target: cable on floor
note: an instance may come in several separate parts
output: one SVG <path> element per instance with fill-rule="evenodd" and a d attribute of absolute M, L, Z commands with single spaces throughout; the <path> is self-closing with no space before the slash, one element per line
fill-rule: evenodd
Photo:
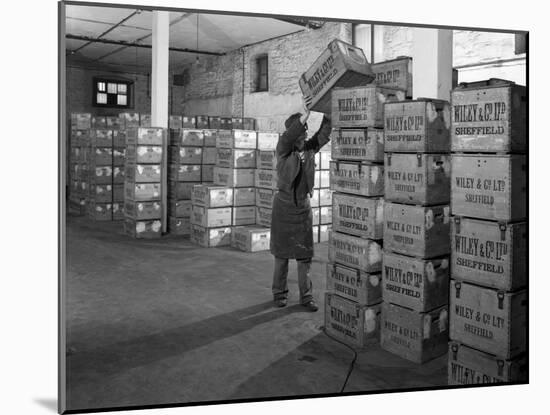
<path fill-rule="evenodd" d="M 350 366 L 348 370 L 346 378 L 342 387 L 340 393 L 343 393 L 347 384 L 348 381 L 353 371 L 356 360 L 358 356 L 356 350 L 352 347 L 345 343 L 333 337 L 327 333 L 326 328 L 322 328 L 325 335 L 334 341 L 343 345 L 349 349 L 354 353 L 354 356 L 350 364 Z"/>

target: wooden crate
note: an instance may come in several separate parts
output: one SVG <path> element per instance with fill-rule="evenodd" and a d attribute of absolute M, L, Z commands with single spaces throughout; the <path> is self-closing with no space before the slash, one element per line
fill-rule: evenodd
<path fill-rule="evenodd" d="M 71 113 L 70 118 L 71 127 L 72 127 L 79 130 L 85 130 L 90 129 L 92 128 L 91 121 L 92 116 L 91 113 Z"/>
<path fill-rule="evenodd" d="M 118 148 L 114 147 L 113 150 L 112 154 L 113 158 L 113 166 L 117 166 L 122 167 L 125 165 L 126 155 L 126 148 L 122 147 L 118 147 Z"/>
<path fill-rule="evenodd" d="M 448 101 L 424 98 L 413 101 L 390 102 L 385 104 L 384 118 L 385 152 L 415 152 L 444 153 L 450 151 L 450 106 Z"/>
<path fill-rule="evenodd" d="M 209 127 L 208 116 L 204 115 L 198 115 L 194 118 L 196 118 L 196 128 L 199 129 L 208 129 Z"/>
<path fill-rule="evenodd" d="M 382 301 L 381 280 L 381 274 L 377 273 L 371 274 L 337 264 L 333 264 L 327 263 L 327 275 L 326 290 L 339 296 L 355 302 L 361 305 L 373 305 L 378 304 Z"/>
<path fill-rule="evenodd" d="M 373 273 L 380 272 L 382 268 L 382 252 L 380 244 L 375 241 L 345 234 L 332 230 L 329 234 L 329 243 L 328 252 L 329 262 L 336 263 L 363 271 L 369 273 Z"/>
<path fill-rule="evenodd" d="M 380 165 L 370 164 L 363 162 L 344 162 L 332 161 L 330 164 L 330 189 L 339 192 L 371 197 L 384 195 L 384 167 Z"/>
<path fill-rule="evenodd" d="M 223 227 L 232 225 L 232 207 L 212 208 L 207 208 L 203 206 L 192 205 L 191 220 L 191 224 L 201 226 L 205 228 Z"/>
<path fill-rule="evenodd" d="M 191 233 L 190 238 L 192 242 L 200 246 L 205 247 L 212 247 L 229 246 L 231 243 L 231 239 L 232 227 L 207 228 L 191 224 Z"/>
<path fill-rule="evenodd" d="M 265 251 L 270 249 L 270 229 L 256 226 L 237 226 L 232 229 L 231 240 L 231 246 L 240 250 L 247 252 L 252 252 Z"/>
<path fill-rule="evenodd" d="M 126 130 L 114 130 L 113 133 L 113 146 L 116 147 L 125 147 L 126 145 L 126 139 L 127 135 Z"/>
<path fill-rule="evenodd" d="M 399 204 L 386 202 L 384 208 L 384 248 L 397 253 L 420 258 L 433 258 L 450 254 L 450 228 L 449 205 L 444 205 L 427 207 Z"/>
<path fill-rule="evenodd" d="M 507 291 L 514 291 L 527 285 L 527 222 L 521 222 L 512 224 L 492 222 L 455 216 L 451 228 L 451 266 L 453 278 L 479 285 Z"/>
<path fill-rule="evenodd" d="M 210 116 L 209 115 L 208 120 L 209 129 L 220 129 L 221 127 L 221 117 L 217 116 Z"/>
<path fill-rule="evenodd" d="M 299 85 L 304 96 L 311 99 L 310 110 L 325 113 L 330 113 L 331 109 L 331 90 L 336 87 L 350 87 L 358 85 L 365 85 L 369 83 L 374 79 L 374 75 L 364 54 L 362 49 L 336 39 L 330 42 L 328 46 L 309 68 L 299 79 Z"/>
<path fill-rule="evenodd" d="M 124 186 L 124 192 L 125 200 L 138 201 L 147 201 L 160 200 L 161 196 L 161 183 L 136 183 L 126 182 Z"/>
<path fill-rule="evenodd" d="M 222 117 L 220 121 L 221 127 L 220 125 L 220 130 L 232 130 L 233 128 L 232 122 L 232 118 L 228 117 Z"/>
<path fill-rule="evenodd" d="M 123 129 L 127 129 L 136 128 L 140 127 L 140 114 L 138 113 L 133 113 L 128 112 L 124 113 L 119 113 L 119 117 L 121 120 L 121 128 Z M 150 115 L 149 117 L 149 122 L 150 120 Z"/>
<path fill-rule="evenodd" d="M 405 92 L 406 97 L 412 97 L 413 95 L 412 91 L 413 87 L 412 82 L 412 58 L 404 56 L 398 58 L 381 62 L 371 64 L 371 68 L 375 76 L 374 82 L 376 85 L 401 89 Z"/>
<path fill-rule="evenodd" d="M 124 202 L 125 199 L 124 194 L 124 184 L 116 184 L 112 186 L 113 196 L 113 201 L 116 202 Z M 121 208 L 123 207 L 122 205 Z"/>
<path fill-rule="evenodd" d="M 124 203 L 122 202 L 114 202 L 112 205 L 112 220 L 115 221 L 123 221 L 125 217 L 124 212 Z"/>
<path fill-rule="evenodd" d="M 104 185 L 96 184 L 91 184 L 89 188 L 89 192 L 90 200 L 100 203 L 109 203 L 113 201 L 113 189 L 112 185 L 108 184 Z"/>
<path fill-rule="evenodd" d="M 204 129 L 203 132 L 203 146 L 206 147 L 216 147 L 217 136 L 218 134 L 218 130 L 208 129 Z"/>
<path fill-rule="evenodd" d="M 124 212 L 125 216 L 130 218 L 134 220 L 143 220 L 162 219 L 162 212 L 161 205 L 160 201 L 138 202 L 134 202 L 127 199 L 124 204 Z"/>
<path fill-rule="evenodd" d="M 332 212 L 333 216 L 332 220 L 333 228 L 335 231 L 372 239 L 383 239 L 384 203 L 382 198 L 368 198 L 338 193 L 334 193 L 333 198 Z"/>
<path fill-rule="evenodd" d="M 372 305 L 361 305 L 332 293 L 325 293 L 325 330 L 331 336 L 355 348 L 362 348 L 370 344 L 376 344 L 380 338 L 380 304 Z"/>
<path fill-rule="evenodd" d="M 205 165 L 215 165 L 216 163 L 217 154 L 218 150 L 216 147 L 203 147 L 202 150 L 202 164 Z"/>
<path fill-rule="evenodd" d="M 525 155 L 478 155 L 454 154 L 452 158 L 451 191 L 451 199 L 452 211 L 454 215 L 501 221 L 518 221 L 527 218 L 527 168 Z"/>
<path fill-rule="evenodd" d="M 177 235 L 189 236 L 191 233 L 191 225 L 189 217 L 170 217 L 169 222 L 168 229 L 170 234 Z"/>
<path fill-rule="evenodd" d="M 157 183 L 161 181 L 161 171 L 162 169 L 160 164 L 135 164 L 131 163 L 127 161 L 125 165 L 125 180 L 132 183 Z"/>
<path fill-rule="evenodd" d="M 256 168 L 256 150 L 252 149 L 241 149 L 221 148 L 217 148 L 216 164 L 218 167 L 229 168 Z"/>
<path fill-rule="evenodd" d="M 257 146 L 258 150 L 265 151 L 271 151 L 275 150 L 279 139 L 279 134 L 272 132 L 257 132 Z"/>
<path fill-rule="evenodd" d="M 449 257 L 444 257 L 428 260 L 413 258 L 386 251 L 383 256 L 382 291 L 383 301 L 405 307 L 418 312 L 426 312 L 448 304 L 449 294 Z"/>
<path fill-rule="evenodd" d="M 149 114 L 139 114 L 139 121 L 137 125 L 134 126 L 137 127 L 141 127 L 150 128 L 151 126 L 151 115 Z"/>
<path fill-rule="evenodd" d="M 452 91 L 451 97 L 452 107 L 452 119 L 451 150 L 458 152 L 500 152 L 525 153 L 527 149 L 527 87 L 516 85 L 510 81 L 491 79 L 487 81 L 468 83 L 462 83 Z"/>
<path fill-rule="evenodd" d="M 473 349 L 458 342 L 450 341 L 448 352 L 448 385 L 455 385 L 501 384 L 508 383 L 524 383 L 528 381 L 528 366 L 527 359 L 525 355 L 512 360 L 506 360 L 496 356 Z"/>
<path fill-rule="evenodd" d="M 235 226 L 256 225 L 256 206 L 239 206 L 237 207 L 233 207 L 232 220 L 232 225 Z"/>
<path fill-rule="evenodd" d="M 217 136 L 216 147 L 221 148 L 228 148 L 251 149 L 256 149 L 257 145 L 257 135 L 256 131 L 240 130 L 235 129 L 233 130 L 219 130 Z"/>
<path fill-rule="evenodd" d="M 372 84 L 347 88 L 336 88 L 332 90 L 331 115 L 331 123 L 334 128 L 363 128 L 367 127 L 384 128 L 384 104 L 388 102 L 405 100 L 404 91 L 392 88 L 380 87 Z"/>
<path fill-rule="evenodd" d="M 203 148 L 199 147 L 170 146 L 168 153 L 168 160 L 170 164 L 175 165 L 183 165 L 181 164 L 195 165 L 202 164 L 203 160 Z"/>
<path fill-rule="evenodd" d="M 169 170 L 170 180 L 173 180 L 183 182 L 201 182 L 202 178 L 202 167 L 200 164 L 196 165 L 173 165 L 173 164 L 169 166 Z"/>
<path fill-rule="evenodd" d="M 204 143 L 205 137 L 203 130 L 197 129 L 188 129 L 184 128 L 177 130 L 170 130 L 170 137 L 169 144 L 175 146 L 203 147 Z"/>
<path fill-rule="evenodd" d="M 255 169 L 255 187 L 260 188 L 264 188 L 273 190 L 277 189 L 277 170 L 271 170 Z"/>
<path fill-rule="evenodd" d="M 191 116 L 184 116 L 186 115 L 182 116 L 182 128 L 185 129 L 193 129 L 197 128 L 196 123 L 196 118 Z"/>
<path fill-rule="evenodd" d="M 206 185 L 201 184 L 193 186 L 191 197 L 192 204 L 202 206 L 209 208 L 229 207 L 233 206 L 233 199 L 234 189 L 229 187 L 224 186 Z"/>
<path fill-rule="evenodd" d="M 86 206 L 87 206 L 87 212 L 89 217 L 94 220 L 99 221 L 112 221 L 112 202 L 106 203 L 102 203 L 93 201 L 89 201 Z"/>
<path fill-rule="evenodd" d="M 125 170 L 123 166 L 114 166 L 112 172 L 112 178 L 113 184 L 124 184 L 125 182 Z"/>
<path fill-rule="evenodd" d="M 416 363 L 424 363 L 446 354 L 448 341 L 448 311 L 446 306 L 422 313 L 392 304 L 383 302 L 382 306 L 381 325 L 381 348 Z"/>
<path fill-rule="evenodd" d="M 419 153 L 415 154 L 385 153 L 385 174 L 384 182 L 385 192 L 384 196 L 386 200 L 401 203 L 421 205 L 433 205 L 449 203 L 450 199 L 451 179 L 451 156 L 444 154 L 433 154 Z"/>
<path fill-rule="evenodd" d="M 170 114 L 168 122 L 169 121 L 168 127 L 171 129 L 179 129 L 183 128 L 183 117 L 180 115 L 171 115 Z"/>
<path fill-rule="evenodd" d="M 233 207 L 246 206 L 256 206 L 256 188 L 252 187 L 246 188 L 233 188 Z"/>
<path fill-rule="evenodd" d="M 276 151 L 264 151 L 258 150 L 256 156 L 256 169 L 272 170 L 276 170 L 277 162 Z"/>
<path fill-rule="evenodd" d="M 272 209 L 270 208 L 256 207 L 256 224 L 265 227 L 270 228 L 271 226 L 272 214 Z"/>
<path fill-rule="evenodd" d="M 256 130 L 256 120 L 253 118 L 248 117 L 244 117 L 242 120 L 244 130 Z"/>
<path fill-rule="evenodd" d="M 167 133 L 166 129 L 154 127 L 146 128 L 141 127 L 137 128 L 127 129 L 126 134 L 126 145 L 143 145 L 158 146 L 162 146 L 166 140 Z"/>
<path fill-rule="evenodd" d="M 271 209 L 273 205 L 273 199 L 275 195 L 276 191 L 272 189 L 256 188 L 256 206 L 259 207 Z"/>
<path fill-rule="evenodd" d="M 105 116 L 92 116 L 91 122 L 92 128 L 102 129 L 106 129 L 107 127 L 107 121 Z"/>
<path fill-rule="evenodd" d="M 382 162 L 384 149 L 384 129 L 364 128 L 366 129 L 333 129 L 331 136 L 332 159 L 336 160 L 353 161 Z"/>
<path fill-rule="evenodd" d="M 202 184 L 199 182 L 181 182 L 173 180 L 169 180 L 168 195 L 171 198 L 179 200 L 190 200 L 191 198 L 193 186 L 197 184 Z"/>
<path fill-rule="evenodd" d="M 162 237 L 162 225 L 160 220 L 155 220 L 137 221 L 127 217 L 124 220 L 124 232 L 129 235 L 135 238 L 144 239 L 154 239 Z"/>
<path fill-rule="evenodd" d="M 172 217 L 177 218 L 190 217 L 192 210 L 192 204 L 191 200 L 185 200 L 169 199 L 168 214 Z"/>
<path fill-rule="evenodd" d="M 253 187 L 255 183 L 255 169 L 238 169 L 224 168 L 216 166 L 214 168 L 214 184 L 223 186 L 234 187 Z"/>
<path fill-rule="evenodd" d="M 90 144 L 96 147 L 112 147 L 113 143 L 113 131 L 104 129 L 91 129 L 90 132 Z"/>
<path fill-rule="evenodd" d="M 111 147 L 100 147 L 90 146 L 89 150 L 88 159 L 88 163 L 90 167 L 103 166 L 112 166 L 113 162 L 113 152 Z"/>
<path fill-rule="evenodd" d="M 510 293 L 457 281 L 452 279 L 450 294 L 450 338 L 461 343 L 479 350 L 507 359 L 513 358 L 526 351 L 527 329 L 527 290 L 522 290 Z"/>
<path fill-rule="evenodd" d="M 243 119 L 238 117 L 232 117 L 232 119 L 231 120 L 233 129 L 237 129 L 241 130 L 244 128 L 243 125 Z"/>
<path fill-rule="evenodd" d="M 97 167 L 91 167 L 89 171 L 89 178 L 90 184 L 113 184 L 113 168 L 110 166 L 99 166 Z"/>
<path fill-rule="evenodd" d="M 90 141 L 90 130 L 82 130 L 74 129 L 72 128 L 70 132 L 70 143 L 72 147 L 78 147 L 83 146 L 83 147 L 88 145 Z"/>
<path fill-rule="evenodd" d="M 128 145 L 126 148 L 125 155 L 126 159 L 129 163 L 136 164 L 161 164 L 163 157 L 163 150 L 162 146 L 142 145 Z"/>

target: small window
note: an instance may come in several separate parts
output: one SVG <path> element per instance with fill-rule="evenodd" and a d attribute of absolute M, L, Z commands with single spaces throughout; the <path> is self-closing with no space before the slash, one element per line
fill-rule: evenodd
<path fill-rule="evenodd" d="M 269 87 L 268 74 L 268 55 L 263 55 L 256 58 L 256 73 L 257 77 L 256 82 L 256 92 L 268 91 Z"/>
<path fill-rule="evenodd" d="M 103 107 L 128 108 L 132 107 L 132 93 L 133 82 L 118 80 L 113 80 L 94 78 L 93 80 L 94 100 L 93 105 Z"/>

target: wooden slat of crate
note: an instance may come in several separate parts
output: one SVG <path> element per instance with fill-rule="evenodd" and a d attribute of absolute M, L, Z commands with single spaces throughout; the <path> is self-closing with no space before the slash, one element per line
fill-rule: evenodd
<path fill-rule="evenodd" d="M 231 243 L 231 235 L 232 229 L 231 227 L 211 228 L 206 228 L 196 225 L 191 224 L 191 233 L 190 238 L 192 242 L 197 244 L 203 247 L 210 247 L 229 246 Z"/>
<path fill-rule="evenodd" d="M 233 195 L 235 189 L 225 186 L 204 185 L 202 184 L 193 186 L 191 197 L 193 205 L 197 205 L 204 206 L 208 208 L 212 208 L 229 207 L 233 206 Z"/>
<path fill-rule="evenodd" d="M 333 230 L 329 234 L 329 247 L 328 251 L 329 261 L 370 273 L 380 272 L 382 268 L 382 253 L 380 244 L 370 239 L 365 239 L 337 232 Z"/>
<path fill-rule="evenodd" d="M 125 200 L 138 201 L 147 201 L 160 200 L 161 196 L 161 183 L 137 183 L 125 182 L 124 187 L 124 192 Z"/>
<path fill-rule="evenodd" d="M 152 201 L 134 202 L 127 199 L 124 204 L 124 215 L 134 220 L 146 220 L 161 219 L 162 215 L 161 205 L 160 201 Z"/>
<path fill-rule="evenodd" d="M 400 57 L 395 59 L 385 61 L 371 64 L 371 68 L 376 77 L 374 81 L 379 86 L 391 87 L 400 89 L 406 92 L 406 97 L 413 97 L 412 74 L 412 57 Z"/>
<path fill-rule="evenodd" d="M 129 163 L 160 164 L 162 161 L 163 156 L 162 151 L 162 146 L 134 145 L 133 144 L 126 147 L 125 156 Z"/>
<path fill-rule="evenodd" d="M 255 225 L 256 223 L 256 206 L 239 206 L 232 208 L 232 226 L 236 226 Z"/>
<path fill-rule="evenodd" d="M 255 173 L 256 169 L 237 169 L 223 168 L 216 166 L 214 168 L 214 184 L 223 186 L 234 187 L 253 187 L 255 184 Z"/>
<path fill-rule="evenodd" d="M 141 145 L 162 146 L 166 140 L 167 130 L 162 128 L 151 127 L 149 128 L 140 127 L 136 128 L 127 129 L 126 134 L 126 145 Z"/>
<path fill-rule="evenodd" d="M 216 147 L 221 148 L 257 149 L 257 135 L 256 131 L 242 130 L 233 129 L 235 130 L 219 130 L 217 136 Z"/>
<path fill-rule="evenodd" d="M 162 227 L 161 220 L 155 220 L 137 221 L 126 217 L 124 220 L 124 229 L 125 233 L 136 238 L 145 239 L 154 239 L 162 237 Z"/>
<path fill-rule="evenodd" d="M 331 135 L 332 157 L 333 160 L 361 161 L 376 162 L 382 162 L 384 149 L 384 129 L 364 128 L 366 129 L 334 129 Z"/>
<path fill-rule="evenodd" d="M 246 252 L 252 252 L 265 251 L 270 249 L 270 229 L 256 226 L 237 226 L 232 229 L 231 240 L 231 246 Z"/>
<path fill-rule="evenodd" d="M 183 182 L 200 182 L 202 179 L 202 168 L 200 164 L 195 165 L 170 165 L 170 169 L 169 172 L 170 176 L 170 180 L 173 180 Z"/>
<path fill-rule="evenodd" d="M 232 225 L 232 207 L 212 208 L 207 208 L 203 206 L 193 205 L 191 215 L 191 224 L 201 226 L 205 228 L 224 227 Z"/>
<path fill-rule="evenodd" d="M 368 198 L 338 193 L 334 193 L 332 209 L 333 217 L 332 222 L 334 230 L 340 232 L 371 239 L 383 239 L 384 201 L 380 198 Z"/>
<path fill-rule="evenodd" d="M 195 165 L 202 164 L 203 160 L 203 148 L 199 147 L 181 146 L 169 146 L 168 161 L 172 165 L 176 164 L 178 165 L 182 164 Z"/>
<path fill-rule="evenodd" d="M 237 207 L 240 206 L 256 206 L 256 188 L 252 187 L 248 187 L 244 188 L 233 188 L 233 206 Z"/>
<path fill-rule="evenodd" d="M 337 264 L 333 264 L 327 263 L 327 273 L 326 288 L 328 292 L 331 292 L 361 305 L 373 305 L 378 304 L 382 301 L 381 280 L 381 273 L 373 273 L 371 274 Z"/>
<path fill-rule="evenodd" d="M 217 148 L 216 163 L 217 166 L 225 168 L 256 168 L 256 150 L 252 149 L 241 149 L 221 148 Z"/>
<path fill-rule="evenodd" d="M 339 192 L 346 193 L 369 197 L 374 196 L 384 196 L 384 167 L 379 165 L 355 162 L 342 162 L 332 161 L 330 164 L 330 189 Z"/>
<path fill-rule="evenodd" d="M 170 130 L 170 137 L 169 144 L 175 146 L 179 146 L 202 147 L 204 144 L 204 131 L 201 129 L 185 129 L 174 130 Z"/>
<path fill-rule="evenodd" d="M 160 164 L 133 164 L 128 161 L 125 165 L 125 179 L 127 182 L 140 183 L 157 183 L 161 182 L 161 171 L 162 169 Z"/>
<path fill-rule="evenodd" d="M 458 281 L 452 279 L 450 294 L 450 338 L 478 350 L 508 359 L 517 356 L 526 351 L 527 320 L 526 316 L 527 306 L 527 294 L 525 290 L 509 293 Z"/>
<path fill-rule="evenodd" d="M 478 155 L 454 154 L 451 163 L 451 201 L 453 215 L 500 221 L 518 221 L 526 218 L 527 214 L 526 198 L 527 192 L 526 168 L 526 155 Z"/>

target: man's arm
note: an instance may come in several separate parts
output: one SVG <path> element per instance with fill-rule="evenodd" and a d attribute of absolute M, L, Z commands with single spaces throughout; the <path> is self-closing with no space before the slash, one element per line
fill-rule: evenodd
<path fill-rule="evenodd" d="M 310 113 L 308 106 L 312 98 L 306 98 L 302 97 L 302 105 L 303 113 L 300 118 L 295 120 L 291 126 L 285 131 L 279 139 L 276 149 L 276 153 L 278 157 L 285 157 L 289 155 L 293 150 L 296 139 L 301 135 L 303 127 L 309 117 Z"/>
<path fill-rule="evenodd" d="M 317 152 L 326 144 L 330 141 L 331 125 L 330 118 L 326 115 L 324 115 L 321 125 L 318 131 L 314 134 L 312 138 L 306 141 L 304 145 L 304 151 L 312 151 Z"/>

